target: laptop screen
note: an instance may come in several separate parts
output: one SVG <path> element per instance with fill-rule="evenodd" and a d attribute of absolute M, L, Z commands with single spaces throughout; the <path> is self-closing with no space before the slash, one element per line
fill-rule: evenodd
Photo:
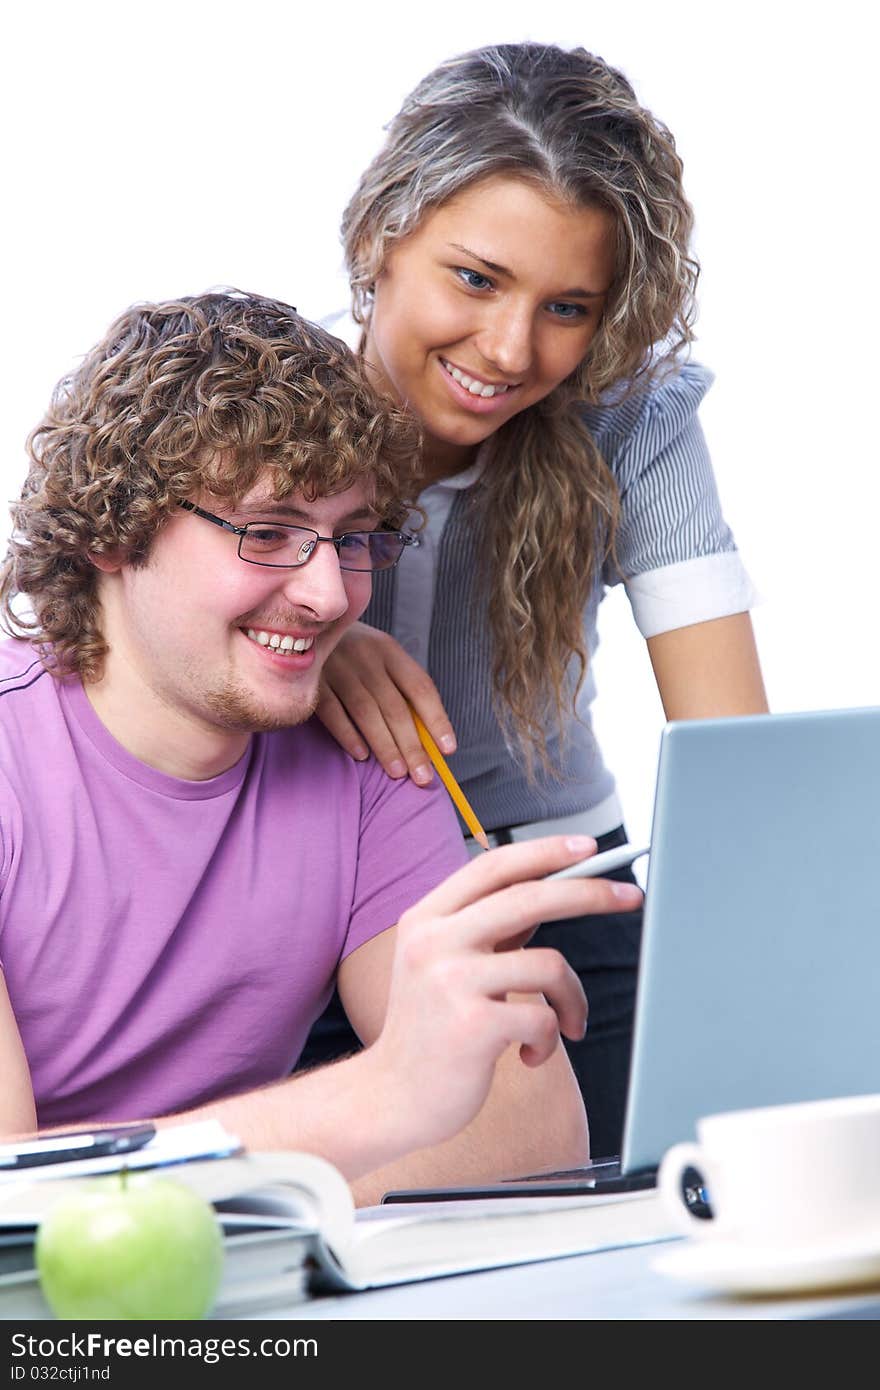
<path fill-rule="evenodd" d="M 880 1090 L 880 911 L 877 888 L 880 866 L 880 709 L 868 708 L 670 723 L 662 733 L 648 873 L 633 1053 L 622 1156 L 624 1173 L 655 1168 L 670 1144 L 693 1138 L 696 1118 L 719 1111 Z"/>

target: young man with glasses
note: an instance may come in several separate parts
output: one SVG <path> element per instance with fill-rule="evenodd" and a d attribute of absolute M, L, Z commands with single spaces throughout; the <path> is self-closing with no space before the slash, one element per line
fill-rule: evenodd
<path fill-rule="evenodd" d="M 556 952 L 514 950 L 539 921 L 632 906 L 634 891 L 613 883 L 532 881 L 590 851 L 590 842 L 543 841 L 494 852 L 470 867 L 444 790 L 388 780 L 375 762 L 354 763 L 310 716 L 326 656 L 369 601 L 372 571 L 395 566 L 412 538 L 401 529 L 417 441 L 406 418 L 380 404 L 348 349 L 276 301 L 228 292 L 130 309 L 60 388 L 29 444 L 30 460 L 0 590 L 10 640 L 0 650 L 0 1063 L 8 1080 L 0 1126 L 8 1132 L 138 1117 L 218 1116 L 252 1148 L 301 1148 L 325 1154 L 371 1199 L 389 1184 L 468 1180 L 581 1162 L 587 1151 L 583 1109 L 558 1037 L 582 1033 L 586 1010 L 578 981 Z M 365 1050 L 341 1062 L 291 1079 L 289 1073 L 335 982 Z"/>

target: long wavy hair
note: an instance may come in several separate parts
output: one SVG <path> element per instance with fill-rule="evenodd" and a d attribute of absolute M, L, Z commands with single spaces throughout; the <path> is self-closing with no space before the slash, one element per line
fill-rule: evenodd
<path fill-rule="evenodd" d="M 93 555 L 113 554 L 136 566 L 147 562 L 152 541 L 179 503 L 202 494 L 234 506 L 268 469 L 277 499 L 297 489 L 310 498 L 341 492 L 361 481 L 385 524 L 401 526 L 414 488 L 420 433 L 414 421 L 378 398 L 357 359 L 343 343 L 301 318 L 291 306 L 256 295 L 226 290 L 166 302 L 137 304 L 118 318 L 76 371 L 57 384 L 48 413 L 28 439 L 29 472 L 12 514 L 15 528 L 0 575 L 0 621 L 10 635 L 31 638 L 54 675 L 77 674 L 86 681 L 100 678 L 106 653 Z M 26 596 L 32 612 L 20 612 L 19 595 Z"/>
<path fill-rule="evenodd" d="M 488 463 L 474 497 L 485 538 L 487 600 L 493 645 L 495 705 L 500 720 L 518 735 L 530 768 L 536 753 L 546 770 L 548 717 L 563 731 L 588 666 L 582 613 L 598 571 L 612 553 L 619 508 L 616 484 L 582 418 L 582 403 L 598 403 L 615 387 L 615 399 L 644 388 L 691 340 L 698 266 L 688 249 L 693 217 L 682 187 L 682 165 L 669 130 L 638 102 L 627 78 L 585 50 L 524 43 L 484 48 L 452 58 L 424 77 L 389 124 L 385 144 L 364 174 L 344 213 L 342 231 L 356 320 L 368 328 L 374 286 L 395 243 L 415 231 L 426 214 L 472 185 L 499 174 L 520 179 L 565 205 L 607 210 L 617 230 L 614 274 L 602 320 L 583 362 L 556 390 L 508 421 L 488 440 Z"/>

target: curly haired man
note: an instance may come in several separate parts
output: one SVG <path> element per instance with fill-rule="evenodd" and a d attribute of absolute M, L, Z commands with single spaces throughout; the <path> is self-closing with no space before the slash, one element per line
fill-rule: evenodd
<path fill-rule="evenodd" d="M 583 1161 L 589 1148 L 582 1106 L 558 1036 L 582 1034 L 587 1011 L 577 979 L 554 950 L 515 950 L 539 921 L 632 906 L 633 889 L 600 881 L 534 882 L 591 850 L 590 842 L 549 840 L 499 850 L 470 865 L 444 791 L 389 780 L 375 761 L 353 761 L 311 716 L 326 656 L 369 601 L 372 572 L 396 565 L 412 538 L 402 529 L 418 442 L 404 416 L 379 401 L 349 349 L 275 300 L 229 291 L 130 308 L 55 392 L 49 411 L 29 440 L 30 469 L 17 505 L 0 595 L 8 639 L 0 651 L 0 1058 L 8 1081 L 0 1117 L 5 1132 L 152 1116 L 167 1122 L 214 1114 L 253 1148 L 301 1148 L 327 1155 L 369 1200 L 387 1186 L 493 1177 Z M 336 983 L 364 1050 L 331 1066 L 290 1077 L 301 1048 Z"/>

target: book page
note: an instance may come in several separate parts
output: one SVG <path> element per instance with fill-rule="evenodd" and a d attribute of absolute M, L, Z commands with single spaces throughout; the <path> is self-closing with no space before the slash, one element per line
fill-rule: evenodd
<path fill-rule="evenodd" d="M 269 1222 L 271 1205 L 277 1217 L 271 1224 L 295 1224 L 303 1228 L 321 1230 L 334 1251 L 347 1248 L 353 1227 L 354 1205 L 351 1190 L 340 1173 L 331 1164 L 314 1155 L 293 1152 L 241 1153 L 233 1156 L 180 1162 L 160 1174 L 163 1178 L 186 1184 L 211 1203 L 222 1203 L 230 1212 L 247 1210 L 250 1194 L 261 1193 L 255 1204 L 263 1206 L 263 1217 Z M 0 1184 L 0 1228 L 38 1225 L 53 1203 L 77 1191 L 91 1178 L 63 1176 L 50 1182 L 25 1180 Z M 59 1166 L 80 1169 L 80 1164 Z"/>
<path fill-rule="evenodd" d="M 511 1198 L 413 1204 L 404 1216 L 396 1206 L 367 1208 L 357 1214 L 352 1248 L 347 1252 L 346 1267 L 355 1281 L 365 1287 L 461 1272 L 675 1238 L 680 1234 L 660 1201 L 656 1189 L 608 1196 Z"/>
<path fill-rule="evenodd" d="M 178 1175 L 227 1214 L 238 1213 L 276 1225 L 291 1223 L 321 1232 L 324 1239 L 340 1259 L 351 1243 L 354 1224 L 354 1200 L 349 1185 L 334 1166 L 318 1156 L 299 1152 L 250 1152 L 217 1165 L 188 1165 Z"/>

